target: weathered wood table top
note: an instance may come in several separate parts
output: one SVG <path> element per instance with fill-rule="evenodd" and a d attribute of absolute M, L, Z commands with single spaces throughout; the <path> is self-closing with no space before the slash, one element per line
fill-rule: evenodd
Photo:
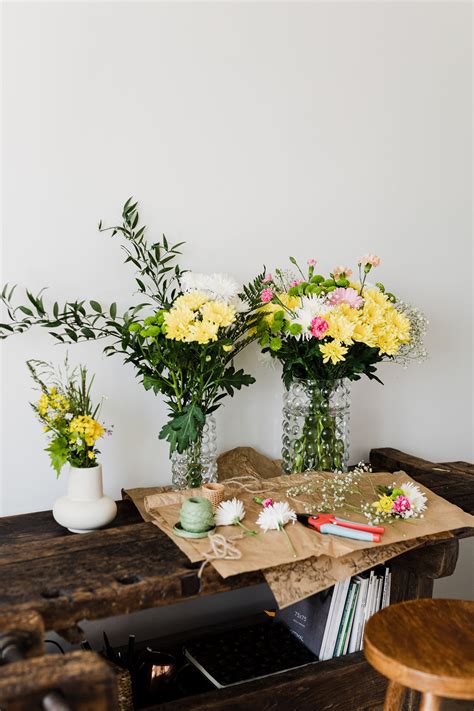
<path fill-rule="evenodd" d="M 118 516 L 110 527 L 89 534 L 73 535 L 55 523 L 50 511 L 0 518 L 0 613 L 9 610 L 35 610 L 43 616 L 46 628 L 67 629 L 82 619 L 95 619 L 178 602 L 200 595 L 206 595 L 261 583 L 265 580 L 260 572 L 239 575 L 224 580 L 209 566 L 201 582 L 197 577 L 196 568 L 165 534 L 152 524 L 143 522 L 132 502 L 124 501 L 118 503 Z M 474 466 L 464 462 L 436 464 L 415 458 L 393 449 L 379 449 L 371 451 L 371 460 L 374 470 L 392 471 L 402 469 L 438 494 L 470 513 L 474 513 Z M 474 529 L 465 529 L 455 532 L 458 537 L 474 535 Z"/>

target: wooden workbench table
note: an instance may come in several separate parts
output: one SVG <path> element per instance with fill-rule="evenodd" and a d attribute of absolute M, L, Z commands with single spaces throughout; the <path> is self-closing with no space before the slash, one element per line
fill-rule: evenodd
<path fill-rule="evenodd" d="M 108 617 L 183 601 L 201 595 L 208 595 L 263 583 L 264 579 L 260 572 L 222 579 L 210 566 L 200 583 L 196 568 L 165 534 L 151 524 L 143 521 L 131 502 L 119 502 L 118 515 L 111 527 L 86 535 L 72 535 L 55 523 L 50 511 L 0 518 L 0 613 L 11 610 L 24 612 L 33 610 L 40 613 L 47 629 L 64 630 L 73 628 L 79 620 Z M 386 682 L 369 668 L 360 652 L 336 660 L 193 698 L 187 702 L 187 709 L 220 709 L 232 702 L 232 709 L 248 709 L 258 702 L 259 709 L 291 709 L 317 701 L 318 709 L 376 708 L 383 697 Z M 392 602 L 413 598 L 431 596 L 434 579 L 448 575 L 454 571 L 458 552 L 458 538 L 474 535 L 474 529 L 462 529 L 436 543 L 428 544 L 392 560 Z M 392 471 L 403 469 L 412 477 L 469 513 L 474 513 L 474 467 L 464 462 L 436 464 L 415 458 L 393 449 L 373 449 L 370 458 L 375 471 Z M 177 701 L 158 708 L 178 708 Z"/>

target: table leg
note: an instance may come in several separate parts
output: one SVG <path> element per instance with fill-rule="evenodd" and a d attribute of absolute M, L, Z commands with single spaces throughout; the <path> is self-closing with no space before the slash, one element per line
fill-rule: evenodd
<path fill-rule="evenodd" d="M 399 711 L 402 707 L 402 702 L 405 688 L 397 682 L 390 680 L 387 689 L 385 697 L 383 711 Z"/>
<path fill-rule="evenodd" d="M 436 696 L 430 693 L 423 693 L 422 696 L 420 706 L 420 711 L 440 711 L 442 699 L 438 696 Z"/>

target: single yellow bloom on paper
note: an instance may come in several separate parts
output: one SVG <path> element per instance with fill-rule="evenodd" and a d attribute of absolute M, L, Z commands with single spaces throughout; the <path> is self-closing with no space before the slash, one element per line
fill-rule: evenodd
<path fill-rule="evenodd" d="M 378 501 L 373 503 L 373 507 L 376 508 L 377 512 L 383 512 L 385 513 L 390 512 L 393 506 L 393 502 L 391 498 L 386 495 L 382 495 Z"/>

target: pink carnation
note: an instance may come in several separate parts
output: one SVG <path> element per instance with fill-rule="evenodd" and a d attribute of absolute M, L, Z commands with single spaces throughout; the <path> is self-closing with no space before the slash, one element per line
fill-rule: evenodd
<path fill-rule="evenodd" d="M 362 306 L 364 302 L 363 298 L 358 293 L 354 288 L 350 287 L 346 288 L 338 287 L 330 293 L 329 300 L 332 306 L 343 304 L 347 304 L 353 308 L 358 308 Z"/>
<path fill-rule="evenodd" d="M 269 274 L 265 276 L 262 280 L 262 283 L 269 283 L 273 281 L 273 276 L 270 272 Z"/>
<path fill-rule="evenodd" d="M 400 494 L 394 501 L 393 506 L 393 511 L 399 514 L 401 514 L 407 511 L 410 511 L 411 507 L 410 503 L 407 497 Z"/>
<path fill-rule="evenodd" d="M 372 267 L 376 267 L 379 266 L 380 262 L 380 258 L 376 255 L 371 253 L 368 253 L 360 258 L 359 262 L 362 266 L 371 265 Z"/>
<path fill-rule="evenodd" d="M 311 266 L 315 266 L 317 262 L 317 260 L 315 259 L 308 259 L 307 262 L 308 265 Z"/>
<path fill-rule="evenodd" d="M 322 339 L 329 326 L 328 322 L 324 318 L 317 316 L 311 321 L 310 328 L 311 333 L 314 337 L 318 339 Z"/>
<path fill-rule="evenodd" d="M 339 265 L 339 266 L 334 267 L 333 272 L 334 279 L 339 279 L 344 274 L 345 278 L 349 278 L 352 274 L 352 270 L 348 267 Z"/>
<path fill-rule="evenodd" d="M 296 279 L 291 282 L 290 287 L 295 287 L 303 283 L 303 280 L 298 280 Z"/>
<path fill-rule="evenodd" d="M 272 288 L 265 288 L 267 289 L 263 289 L 260 296 L 261 300 L 263 303 L 267 303 L 271 301 L 273 297 L 273 292 Z"/>

